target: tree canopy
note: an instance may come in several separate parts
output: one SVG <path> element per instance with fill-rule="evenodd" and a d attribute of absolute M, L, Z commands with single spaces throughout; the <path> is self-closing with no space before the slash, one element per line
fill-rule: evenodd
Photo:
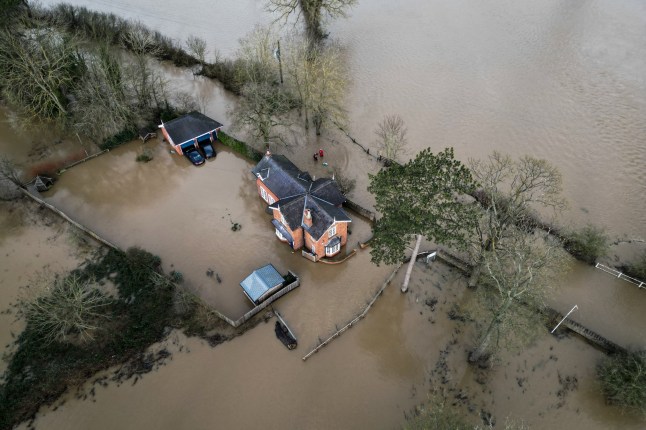
<path fill-rule="evenodd" d="M 373 262 L 392 264 L 403 260 L 406 246 L 415 235 L 421 235 L 432 241 L 458 247 L 465 246 L 477 220 L 478 208 L 473 204 L 465 204 L 461 197 L 474 191 L 477 186 L 468 168 L 454 158 L 453 148 L 448 148 L 436 154 L 429 149 L 422 150 L 414 159 L 403 165 L 395 164 L 388 168 L 382 169 L 377 175 L 370 175 L 370 185 L 368 189 L 375 197 L 377 210 L 382 216 L 374 223 L 371 255 Z"/>
<path fill-rule="evenodd" d="M 286 21 L 290 15 L 295 14 L 297 20 L 304 19 L 306 30 L 309 37 L 312 41 L 320 40 L 325 36 L 322 26 L 322 21 L 326 15 L 333 18 L 340 17 L 345 17 L 347 14 L 347 10 L 355 4 L 357 0 L 269 0 L 267 9 L 271 12 L 279 14 L 277 21 Z"/>

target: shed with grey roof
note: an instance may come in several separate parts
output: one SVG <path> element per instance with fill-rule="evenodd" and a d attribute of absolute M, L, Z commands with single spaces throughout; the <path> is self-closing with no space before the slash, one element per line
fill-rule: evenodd
<path fill-rule="evenodd" d="M 284 283 L 284 278 L 271 263 L 266 265 L 253 271 L 248 277 L 243 280 L 240 284 L 248 298 L 256 305 L 263 301 L 281 288 Z"/>

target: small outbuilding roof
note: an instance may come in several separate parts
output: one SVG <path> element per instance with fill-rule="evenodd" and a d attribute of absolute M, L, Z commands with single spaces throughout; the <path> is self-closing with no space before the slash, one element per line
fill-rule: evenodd
<path fill-rule="evenodd" d="M 243 280 L 240 284 L 248 298 L 255 304 L 257 304 L 265 298 L 270 293 L 282 285 L 284 281 L 283 277 L 275 268 L 272 264 L 267 264 L 251 273 L 248 277 Z"/>
<path fill-rule="evenodd" d="M 160 125 L 160 127 L 165 129 L 173 145 L 180 145 L 193 139 L 211 132 L 221 127 L 222 124 L 197 111 L 193 111 L 183 116 Z"/>

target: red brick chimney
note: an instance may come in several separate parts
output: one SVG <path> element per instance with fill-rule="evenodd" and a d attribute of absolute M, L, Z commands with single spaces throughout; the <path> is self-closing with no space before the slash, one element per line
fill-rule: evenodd
<path fill-rule="evenodd" d="M 310 209 L 306 208 L 304 210 L 303 218 L 303 222 L 306 226 L 311 227 L 312 225 L 312 218 Z"/>

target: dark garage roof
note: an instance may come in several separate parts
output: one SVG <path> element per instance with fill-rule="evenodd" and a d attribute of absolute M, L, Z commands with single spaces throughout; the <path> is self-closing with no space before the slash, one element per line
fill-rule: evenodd
<path fill-rule="evenodd" d="M 179 145 L 200 136 L 222 127 L 222 124 L 197 111 L 193 111 L 183 116 L 162 124 L 161 126 L 165 129 L 172 141 L 171 143 L 175 145 Z"/>

